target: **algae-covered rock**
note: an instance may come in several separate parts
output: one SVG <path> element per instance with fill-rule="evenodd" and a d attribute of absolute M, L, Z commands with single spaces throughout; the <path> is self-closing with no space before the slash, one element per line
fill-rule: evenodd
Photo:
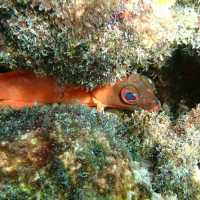
<path fill-rule="evenodd" d="M 118 115 L 110 113 L 105 114 L 99 113 L 94 109 L 90 110 L 82 106 L 76 105 L 73 106 L 55 105 L 53 106 L 35 107 L 18 111 L 6 109 L 1 112 L 0 124 L 1 130 L 0 157 L 1 177 L 1 194 L 0 199 L 13 198 L 13 197 L 30 199 L 34 198 L 47 199 L 134 199 L 170 199 L 189 199 L 194 200 L 199 198 L 199 171 L 198 166 L 200 149 L 199 146 L 199 130 L 198 119 L 199 107 L 187 114 L 183 114 L 178 118 L 176 123 L 164 112 L 159 113 L 135 112 L 132 116 L 126 115 Z"/>
<path fill-rule="evenodd" d="M 139 160 L 135 158 L 136 151 L 131 153 L 128 139 L 126 136 L 129 130 L 122 120 L 114 114 L 105 114 L 99 113 L 95 110 L 89 110 L 82 106 L 77 105 L 73 106 L 56 106 L 37 107 L 16 111 L 6 109 L 1 114 L 0 126 L 1 126 L 0 158 L 1 168 L 1 192 L 0 199 L 12 199 L 15 195 L 17 199 L 36 199 L 36 197 L 42 199 L 112 199 L 150 199 L 151 193 L 151 177 L 148 171 Z M 146 177 L 147 181 L 142 178 Z"/>
<path fill-rule="evenodd" d="M 162 195 L 165 200 L 165 195 L 174 194 L 179 199 L 198 199 L 199 197 L 200 188 L 197 182 L 199 170 L 198 167 L 200 147 L 199 146 L 200 136 L 199 127 L 194 116 L 199 112 L 199 106 L 195 109 L 187 114 L 183 114 L 176 120 L 175 124 L 166 113 L 155 114 L 151 114 L 143 112 L 134 114 L 133 117 L 134 124 L 133 128 L 138 130 L 138 136 L 140 139 L 140 145 L 138 145 L 137 149 L 144 158 L 150 161 L 152 165 L 150 170 L 153 174 L 152 186 L 153 190 Z M 194 120 L 190 119 L 194 117 Z M 197 176 L 196 179 L 193 177 Z"/>
<path fill-rule="evenodd" d="M 41 73 L 53 74 L 59 76 L 62 80 L 73 83 L 85 85 L 89 88 L 93 88 L 97 85 L 113 81 L 136 70 L 151 70 L 152 67 L 158 69 L 165 66 L 166 60 L 172 56 L 172 52 L 177 48 L 179 44 L 194 45 L 198 44 L 196 35 L 199 35 L 198 18 L 198 12 L 195 8 L 177 6 L 170 8 L 173 4 L 164 7 L 155 2 L 141 1 L 79 1 L 75 2 L 67 1 L 56 1 L 52 0 L 46 1 L 15 1 L 5 0 L 0 5 L 0 28 L 4 42 L 4 49 L 0 54 L 0 63 L 5 66 L 11 69 L 32 69 Z M 125 11 L 131 13 L 128 19 L 120 17 L 120 13 Z"/>

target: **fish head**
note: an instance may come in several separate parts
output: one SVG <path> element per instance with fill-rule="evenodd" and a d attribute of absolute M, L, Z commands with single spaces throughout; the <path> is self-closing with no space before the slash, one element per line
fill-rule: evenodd
<path fill-rule="evenodd" d="M 107 85 L 100 87 L 98 87 L 93 91 L 92 96 L 105 107 L 121 109 L 133 111 L 135 110 L 142 109 L 148 111 L 157 111 L 161 108 L 160 103 L 158 99 L 154 94 L 154 87 L 145 77 L 138 74 L 133 74 L 127 78 L 121 79 L 123 80 L 118 80 L 115 84 L 111 85 Z"/>
<path fill-rule="evenodd" d="M 142 109 L 150 112 L 155 111 L 159 111 L 161 107 L 160 101 L 158 99 L 155 95 L 154 93 L 155 89 L 154 85 L 145 77 L 141 75 L 137 74 L 132 74 L 128 79 L 121 82 L 118 87 L 120 87 L 120 91 L 119 95 L 123 103 L 129 105 L 128 110 Z"/>

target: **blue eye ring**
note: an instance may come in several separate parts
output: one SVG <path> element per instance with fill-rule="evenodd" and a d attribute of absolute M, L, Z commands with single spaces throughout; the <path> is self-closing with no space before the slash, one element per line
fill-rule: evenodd
<path fill-rule="evenodd" d="M 122 89 L 121 90 L 120 94 L 122 101 L 123 99 L 123 102 L 127 103 L 125 104 L 130 104 L 130 105 L 134 104 L 137 99 L 137 95 L 129 90 L 128 88 L 124 88 Z"/>

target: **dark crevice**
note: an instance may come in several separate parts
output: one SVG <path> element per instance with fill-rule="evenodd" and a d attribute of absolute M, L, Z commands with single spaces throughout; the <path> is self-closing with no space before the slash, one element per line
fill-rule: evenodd
<path fill-rule="evenodd" d="M 183 104 L 189 108 L 192 108 L 196 106 L 196 104 L 200 103 L 200 59 L 196 52 L 192 51 L 192 54 L 189 54 L 186 48 L 189 47 L 181 47 L 175 51 L 173 56 L 170 60 L 167 67 L 162 70 L 161 76 L 162 82 L 158 83 L 159 87 L 158 89 L 161 99 L 165 102 L 169 102 L 170 106 L 176 111 L 178 110 L 181 104 Z"/>

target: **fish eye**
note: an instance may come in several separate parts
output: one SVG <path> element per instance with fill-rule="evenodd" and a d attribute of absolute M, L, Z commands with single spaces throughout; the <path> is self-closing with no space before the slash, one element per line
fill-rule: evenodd
<path fill-rule="evenodd" d="M 123 88 L 120 93 L 121 98 L 123 101 L 124 102 L 128 104 L 132 104 L 136 101 L 134 100 L 137 100 L 137 95 L 133 92 L 131 91 L 127 88 Z"/>

